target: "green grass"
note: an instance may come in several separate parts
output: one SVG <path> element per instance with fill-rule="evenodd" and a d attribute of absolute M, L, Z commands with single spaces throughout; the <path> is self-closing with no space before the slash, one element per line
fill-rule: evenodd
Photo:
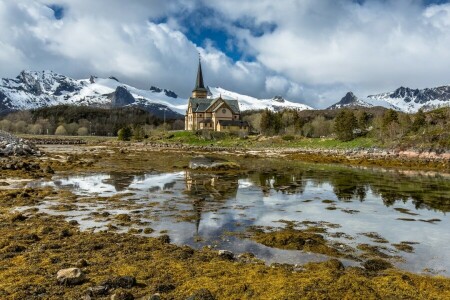
<path fill-rule="evenodd" d="M 286 140 L 279 136 L 275 137 L 267 137 L 259 138 L 255 136 L 251 136 L 247 139 L 243 139 L 233 136 L 227 136 L 221 139 L 215 140 L 207 140 L 200 136 L 196 136 L 194 132 L 186 131 L 178 131 L 169 133 L 156 140 L 157 142 L 168 143 L 178 143 L 196 146 L 208 146 L 210 145 L 228 147 L 255 148 L 294 148 L 317 149 L 344 149 L 367 148 L 379 146 L 372 138 L 361 137 L 348 142 L 344 142 L 330 138 L 310 138 L 294 137 L 294 139 Z"/>

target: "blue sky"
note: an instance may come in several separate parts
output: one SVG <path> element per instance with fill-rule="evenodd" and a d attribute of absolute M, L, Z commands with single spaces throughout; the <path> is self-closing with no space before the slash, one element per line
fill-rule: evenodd
<path fill-rule="evenodd" d="M 194 83 L 199 51 L 202 56 L 206 84 L 261 98 L 267 98 L 280 95 L 290 100 L 304 103 L 320 108 L 336 102 L 350 90 L 362 98 L 368 95 L 392 90 L 400 86 L 420 88 L 449 84 L 450 12 L 450 1 L 434 0 L 260 0 L 191 0 L 135 0 L 131 1 L 109 0 L 1 0 L 0 5 L 0 77 L 14 77 L 23 69 L 39 70 L 48 69 L 77 78 L 86 78 L 92 74 L 105 77 L 114 76 L 139 88 L 148 88 L 153 85 L 173 90 L 183 97 L 188 97 Z"/>

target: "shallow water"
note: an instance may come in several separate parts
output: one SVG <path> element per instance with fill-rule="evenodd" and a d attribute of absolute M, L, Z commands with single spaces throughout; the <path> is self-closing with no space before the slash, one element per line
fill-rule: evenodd
<path fill-rule="evenodd" d="M 282 220 L 298 222 L 310 221 L 327 229 L 326 240 L 347 244 L 357 252 L 356 246 L 363 243 L 384 247 L 381 251 L 398 267 L 414 272 L 450 275 L 450 219 L 446 214 L 450 209 L 450 179 L 439 176 L 413 176 L 395 172 L 364 170 L 314 165 L 305 166 L 282 171 L 255 172 L 243 175 L 216 175 L 186 171 L 160 174 L 155 172 L 144 174 L 89 174 L 64 177 L 56 176 L 50 182 L 41 181 L 30 183 L 30 187 L 51 186 L 60 189 L 69 189 L 80 198 L 71 207 L 62 210 L 56 206 L 64 202 L 58 199 L 48 199 L 38 207 L 43 212 L 67 216 L 67 220 L 77 220 L 83 230 L 102 230 L 108 228 L 108 224 L 116 225 L 119 231 L 126 231 L 130 228 L 153 228 L 153 237 L 166 232 L 175 244 L 186 244 L 199 248 L 208 245 L 238 253 L 251 252 L 269 263 L 273 262 L 297 264 L 328 259 L 323 255 L 270 248 L 230 233 L 245 232 L 249 226 L 263 226 L 284 227 Z M 408 253 L 397 250 L 393 245 L 404 241 L 413 243 L 414 253 Z M 113 217 L 124 213 L 129 214 L 133 221 L 131 225 L 121 224 Z M 386 240 L 382 243 L 367 236 L 372 231 Z M 346 265 L 359 265 L 358 261 L 344 260 Z"/>

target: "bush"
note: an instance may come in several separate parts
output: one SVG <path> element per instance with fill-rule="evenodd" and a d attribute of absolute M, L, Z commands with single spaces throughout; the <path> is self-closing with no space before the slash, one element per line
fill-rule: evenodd
<path fill-rule="evenodd" d="M 55 131 L 55 135 L 67 135 L 67 131 L 65 127 L 62 125 L 60 125 L 60 127 L 59 125 Z"/>
<path fill-rule="evenodd" d="M 130 127 L 123 127 L 125 128 L 121 128 L 118 132 L 118 140 L 123 141 L 130 141 L 130 140 L 132 136 L 132 131 Z"/>
<path fill-rule="evenodd" d="M 80 127 L 77 132 L 78 135 L 81 136 L 87 136 L 88 134 L 89 133 L 87 128 L 85 127 Z"/>
<path fill-rule="evenodd" d="M 295 136 L 293 135 L 283 135 L 282 138 L 284 141 L 293 141 L 295 138 Z"/>

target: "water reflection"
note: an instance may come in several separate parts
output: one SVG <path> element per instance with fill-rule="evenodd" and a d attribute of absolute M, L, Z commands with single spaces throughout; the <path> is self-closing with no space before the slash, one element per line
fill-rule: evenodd
<path fill-rule="evenodd" d="M 269 248 L 249 240 L 230 236 L 226 232 L 245 232 L 249 226 L 268 226 L 283 227 L 279 220 L 317 222 L 325 222 L 338 225 L 328 229 L 328 239 L 355 247 L 362 243 L 377 245 L 377 242 L 361 233 L 376 232 L 390 242 L 382 245 L 387 253 L 402 256 L 404 262 L 396 262 L 399 267 L 418 272 L 426 268 L 434 269 L 444 274 L 450 274 L 450 221 L 446 213 L 450 208 L 450 180 L 439 176 L 409 176 L 405 174 L 334 167 L 321 167 L 306 165 L 300 168 L 251 172 L 244 175 L 216 174 L 186 171 L 170 173 L 122 174 L 118 173 L 71 176 L 55 178 L 53 182 L 36 182 L 34 186 L 50 185 L 58 188 L 69 189 L 84 199 L 77 212 L 64 212 L 68 219 L 77 219 L 83 229 L 90 228 L 105 229 L 107 224 L 114 221 L 113 217 L 91 219 L 92 212 L 106 212 L 110 215 L 133 212 L 133 218 L 140 220 L 136 224 L 149 224 L 155 231 L 154 236 L 166 230 L 175 243 L 201 247 L 205 245 L 212 245 L 238 252 L 252 252 L 269 262 L 301 263 L 313 260 L 324 260 L 324 256 L 296 251 L 286 251 Z M 413 253 L 399 253 L 391 244 L 403 242 L 416 242 Z M 51 204 L 49 200 L 39 209 L 51 213 Z M 108 201 L 109 197 L 121 196 L 121 202 Z"/>

